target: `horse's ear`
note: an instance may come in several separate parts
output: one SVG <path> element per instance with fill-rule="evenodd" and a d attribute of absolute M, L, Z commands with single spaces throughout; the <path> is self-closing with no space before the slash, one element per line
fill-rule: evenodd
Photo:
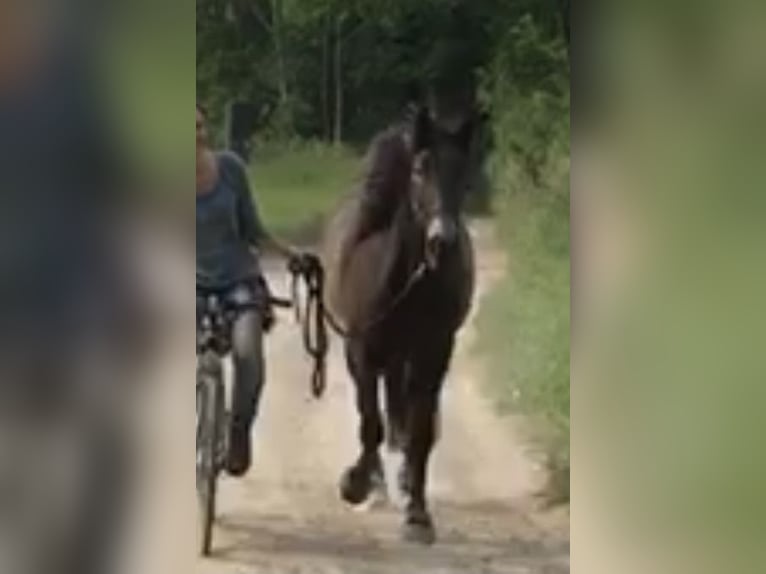
<path fill-rule="evenodd" d="M 413 148 L 416 153 L 428 148 L 431 146 L 433 135 L 433 122 L 428 108 L 422 105 L 418 110 L 414 120 L 413 139 Z"/>

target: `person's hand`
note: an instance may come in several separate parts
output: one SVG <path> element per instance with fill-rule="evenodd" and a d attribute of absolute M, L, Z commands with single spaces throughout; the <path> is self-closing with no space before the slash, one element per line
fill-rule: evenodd
<path fill-rule="evenodd" d="M 290 255 L 287 262 L 287 266 L 288 270 L 291 275 L 296 276 L 302 274 L 303 270 L 302 259 L 302 255 L 298 250 L 293 250 Z"/>
<path fill-rule="evenodd" d="M 321 268 L 321 262 L 318 256 L 309 252 L 300 252 L 296 251 L 291 256 L 288 262 L 288 269 L 292 275 L 311 274 L 316 270 Z"/>

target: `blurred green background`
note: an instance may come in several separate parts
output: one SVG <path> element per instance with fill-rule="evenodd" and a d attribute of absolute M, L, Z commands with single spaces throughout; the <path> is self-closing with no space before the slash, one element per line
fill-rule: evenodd
<path fill-rule="evenodd" d="M 583 430 L 575 436 L 576 448 L 590 452 L 594 466 L 573 494 L 630 548 L 664 559 L 652 572 L 766 572 L 763 538 L 766 527 L 766 456 L 762 447 L 766 372 L 760 348 L 764 339 L 764 187 L 766 176 L 763 100 L 766 93 L 766 66 L 763 59 L 766 5 L 753 2 L 709 3 L 674 2 L 669 4 L 627 3 L 606 9 L 587 35 L 591 40 L 590 71 L 599 81 L 589 86 L 589 114 L 578 133 L 575 148 L 583 151 L 576 188 L 575 230 L 588 280 L 581 291 L 587 303 L 584 321 L 574 323 L 579 362 L 587 367 L 574 377 L 580 393 L 573 413 Z"/>
<path fill-rule="evenodd" d="M 189 185 L 193 152 L 192 126 L 189 120 L 193 97 L 191 88 L 195 81 L 196 71 L 188 57 L 196 43 L 194 16 L 181 0 L 166 0 L 160 3 L 143 0 L 127 3 L 111 3 L 108 9 L 108 29 L 98 31 L 104 38 L 104 51 L 97 56 L 102 58 L 103 77 L 114 108 L 113 118 L 132 166 L 140 172 L 140 180 L 148 187 L 157 188 L 176 197 Z M 143 190 L 157 193 L 159 189 Z"/>

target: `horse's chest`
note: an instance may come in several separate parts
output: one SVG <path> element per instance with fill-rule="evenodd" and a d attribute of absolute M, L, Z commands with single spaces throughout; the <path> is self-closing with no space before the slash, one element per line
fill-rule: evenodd
<path fill-rule="evenodd" d="M 412 291 L 411 295 L 391 326 L 396 332 L 396 337 L 403 341 L 417 340 L 429 336 L 435 332 L 443 332 L 447 333 L 457 331 L 463 323 L 470 307 L 471 294 L 467 289 L 467 285 L 459 283 L 446 283 L 438 281 L 430 281 L 426 279 Z"/>
<path fill-rule="evenodd" d="M 474 293 L 475 278 L 471 257 L 460 252 L 458 256 L 449 259 L 439 271 L 425 276 L 413 290 L 410 299 L 404 307 L 402 320 L 405 325 L 405 331 L 418 337 L 436 330 L 457 331 L 464 323 L 470 310 Z"/>
<path fill-rule="evenodd" d="M 445 284 L 435 282 L 431 284 L 426 282 L 421 289 L 414 294 L 412 305 L 413 311 L 427 322 L 439 322 L 446 320 L 453 322 L 460 319 L 468 297 L 466 286 L 458 283 Z"/>

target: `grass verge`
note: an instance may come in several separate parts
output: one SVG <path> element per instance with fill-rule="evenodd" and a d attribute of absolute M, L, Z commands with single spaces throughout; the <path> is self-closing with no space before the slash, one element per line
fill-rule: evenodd
<path fill-rule="evenodd" d="M 351 189 L 360 165 L 360 158 L 352 151 L 345 148 L 337 148 L 316 144 L 304 144 L 300 146 L 258 149 L 255 153 L 250 168 L 251 181 L 260 212 L 267 228 L 277 236 L 295 240 L 313 240 L 319 232 L 325 216 L 330 213 L 340 198 Z"/>
<path fill-rule="evenodd" d="M 540 193 L 534 190 L 506 195 L 498 206 L 498 224 L 502 243 L 508 252 L 510 267 L 509 274 L 486 299 L 479 316 L 480 348 L 490 358 L 490 392 L 497 398 L 501 412 L 523 413 L 542 421 L 540 438 L 550 455 L 551 480 L 547 494 L 553 503 L 569 500 L 570 358 L 570 263 L 569 240 L 569 193 Z"/>

